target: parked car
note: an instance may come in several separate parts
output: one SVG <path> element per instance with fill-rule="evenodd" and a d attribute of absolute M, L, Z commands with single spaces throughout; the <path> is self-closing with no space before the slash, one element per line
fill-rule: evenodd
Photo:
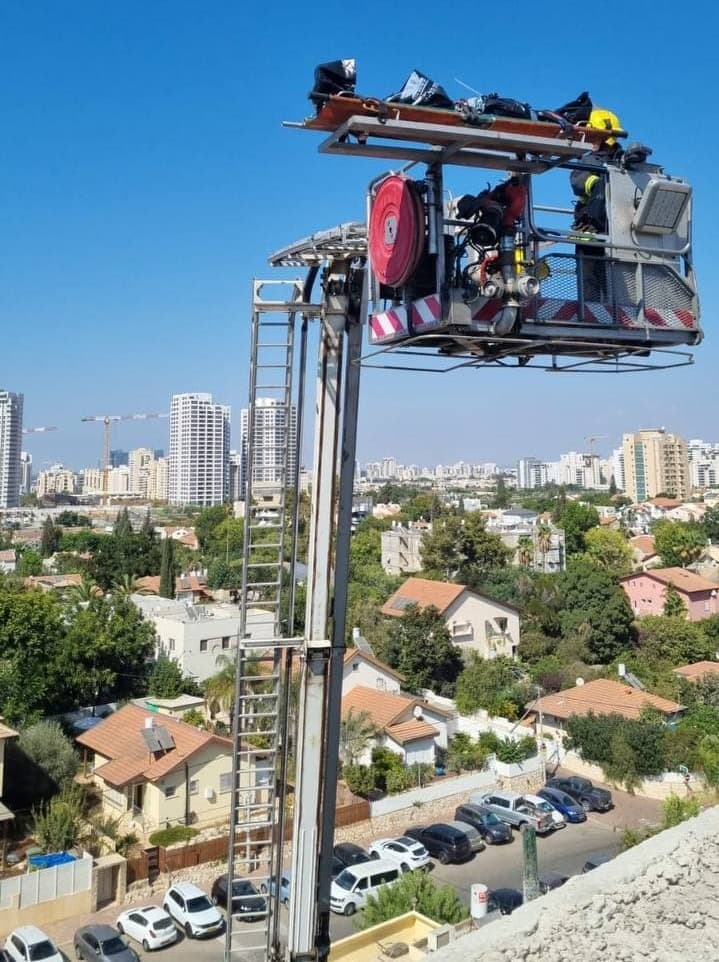
<path fill-rule="evenodd" d="M 332 911 L 349 916 L 365 905 L 367 897 L 376 894 L 381 886 L 395 884 L 402 876 L 402 871 L 398 864 L 385 860 L 370 860 L 347 867 L 331 884 L 330 905 Z"/>
<path fill-rule="evenodd" d="M 407 836 L 402 836 L 398 838 L 388 838 L 377 840 L 369 846 L 369 852 L 373 859 L 385 859 L 399 864 L 403 872 L 422 868 L 430 864 L 430 856 L 424 845 Z"/>
<path fill-rule="evenodd" d="M 12 931 L 6 940 L 4 948 L 6 953 L 13 962 L 64 962 L 64 958 L 50 938 L 40 929 L 34 925 L 23 925 Z"/>
<path fill-rule="evenodd" d="M 555 788 L 545 787 L 537 791 L 538 796 L 545 799 L 564 815 L 565 819 L 569 822 L 574 823 L 578 823 L 586 821 L 587 817 L 586 813 L 580 803 L 565 792 Z"/>
<path fill-rule="evenodd" d="M 545 835 L 553 831 L 554 827 L 551 815 L 541 811 L 525 802 L 524 797 L 518 793 L 509 791 L 494 791 L 470 796 L 470 803 L 482 805 L 514 828 L 520 828 L 524 823 L 534 827 L 538 835 Z"/>
<path fill-rule="evenodd" d="M 116 926 L 120 934 L 124 934 L 141 944 L 145 952 L 164 947 L 176 941 L 178 937 L 178 933 L 171 917 L 164 910 L 157 906 L 151 905 L 143 907 L 127 910 L 121 913 L 116 920 Z"/>
<path fill-rule="evenodd" d="M 135 951 L 124 942 L 116 928 L 106 924 L 93 924 L 79 928 L 74 934 L 74 950 L 76 958 L 88 962 L 139 962 L 139 957 Z"/>
<path fill-rule="evenodd" d="M 517 890 L 509 888 L 498 889 L 490 890 L 488 894 L 488 913 L 496 911 L 503 915 L 510 915 L 517 908 L 523 904 L 523 894 Z"/>
<path fill-rule="evenodd" d="M 289 905 L 291 885 L 291 871 L 283 871 L 280 876 L 279 895 L 280 904 Z M 276 893 L 277 883 L 274 875 L 269 878 L 269 883 L 262 883 L 260 887 L 261 892 L 266 895 L 269 892 L 274 898 Z M 342 864 L 338 863 L 340 872 L 345 868 Z M 335 877 L 334 870 L 334 859 L 333 862 L 333 878 Z"/>
<path fill-rule="evenodd" d="M 342 872 L 345 867 L 344 863 L 338 858 L 333 853 L 332 859 L 331 874 L 331 878 L 335 878 Z"/>
<path fill-rule="evenodd" d="M 569 776 L 565 777 L 556 777 L 548 780 L 545 787 L 557 789 L 568 794 L 583 806 L 584 812 L 593 811 L 606 812 L 612 808 L 613 804 L 611 792 L 593 785 L 591 781 L 579 776 Z"/>
<path fill-rule="evenodd" d="M 248 921 L 255 921 L 265 917 L 267 910 L 267 902 L 252 882 L 246 879 L 236 878 L 232 883 L 231 909 L 233 916 L 238 916 Z M 214 881 L 211 891 L 211 898 L 213 903 L 228 909 L 228 876 L 225 874 L 220 876 Z"/>
<path fill-rule="evenodd" d="M 465 833 L 450 825 L 443 823 L 436 823 L 426 827 L 413 827 L 406 830 L 404 835 L 414 839 L 424 845 L 431 856 L 436 858 L 442 864 L 463 862 L 472 857 L 472 849 L 468 838 Z"/>
<path fill-rule="evenodd" d="M 562 886 L 568 881 L 569 877 L 560 873 L 550 872 L 546 872 L 539 877 L 539 887 L 541 894 L 546 894 L 551 891 Z"/>
<path fill-rule="evenodd" d="M 455 812 L 455 819 L 472 826 L 479 832 L 487 844 L 498 844 L 513 841 L 513 836 L 511 828 L 507 823 L 498 818 L 496 814 L 481 806 L 468 803 L 458 806 Z"/>
<path fill-rule="evenodd" d="M 608 853 L 597 853 L 590 856 L 582 868 L 582 873 L 586 873 L 612 860 L 614 856 Z"/>
<path fill-rule="evenodd" d="M 476 853 L 484 850 L 486 846 L 481 834 L 477 829 L 467 823 L 457 820 L 446 823 L 464 834 L 469 840 L 472 852 Z"/>
<path fill-rule="evenodd" d="M 333 855 L 346 867 L 359 864 L 370 860 L 370 854 L 364 849 L 353 843 L 341 843 L 334 846 Z"/>
<path fill-rule="evenodd" d="M 188 938 L 214 935 L 222 931 L 224 924 L 223 918 L 217 907 L 213 905 L 209 897 L 197 886 L 189 882 L 180 882 L 171 886 L 167 891 L 163 900 L 163 908 L 183 931 Z"/>
<path fill-rule="evenodd" d="M 552 820 L 555 830 L 561 829 L 566 827 L 566 820 L 562 813 L 547 800 L 537 795 L 531 794 L 523 794 L 524 801 L 539 810 L 549 814 Z"/>

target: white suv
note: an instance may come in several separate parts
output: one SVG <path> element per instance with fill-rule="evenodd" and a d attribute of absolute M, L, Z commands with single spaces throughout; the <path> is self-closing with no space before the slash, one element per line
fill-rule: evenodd
<path fill-rule="evenodd" d="M 214 935 L 222 930 L 224 923 L 223 917 L 219 911 L 212 903 L 210 899 L 199 887 L 189 882 L 180 882 L 170 887 L 165 894 L 163 901 L 163 908 L 183 931 L 188 938 Z"/>
<path fill-rule="evenodd" d="M 430 864 L 430 856 L 423 844 L 411 838 L 403 836 L 398 838 L 391 838 L 379 839 L 370 845 L 368 850 L 373 859 L 384 859 L 398 863 L 404 872 L 425 867 Z"/>
<path fill-rule="evenodd" d="M 64 962 L 64 959 L 52 941 L 44 932 L 34 925 L 25 925 L 17 928 L 9 935 L 5 943 L 5 950 L 9 958 L 15 962 Z"/>

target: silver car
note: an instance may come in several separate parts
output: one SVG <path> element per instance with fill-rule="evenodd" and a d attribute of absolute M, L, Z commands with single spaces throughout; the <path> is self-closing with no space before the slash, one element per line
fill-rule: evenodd
<path fill-rule="evenodd" d="M 466 822 L 458 821 L 452 821 L 447 823 L 463 833 L 469 840 L 472 852 L 473 854 L 484 850 L 486 845 L 479 831 L 474 827 Z"/>
<path fill-rule="evenodd" d="M 88 962 L 139 962 L 139 957 L 134 950 L 126 945 L 117 929 L 109 925 L 103 924 L 94 924 L 82 927 L 75 932 L 74 941 L 74 946 L 76 958 Z"/>

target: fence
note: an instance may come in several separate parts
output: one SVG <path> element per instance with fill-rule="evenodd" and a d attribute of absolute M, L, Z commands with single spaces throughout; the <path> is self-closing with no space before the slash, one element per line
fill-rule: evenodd
<path fill-rule="evenodd" d="M 89 855 L 80 859 L 2 880 L 0 884 L 0 909 L 22 909 L 59 898 L 72 896 L 78 893 L 90 891 L 92 884 L 92 874 L 93 860 Z"/>
<path fill-rule="evenodd" d="M 389 796 L 370 803 L 370 810 L 372 818 L 384 815 L 420 804 L 462 793 L 481 789 L 496 783 L 496 775 L 490 771 L 477 771 L 457 777 L 436 779 L 427 786 L 398 794 Z"/>

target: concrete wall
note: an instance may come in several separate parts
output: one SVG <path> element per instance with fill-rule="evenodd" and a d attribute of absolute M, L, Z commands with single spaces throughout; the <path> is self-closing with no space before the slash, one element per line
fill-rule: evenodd
<path fill-rule="evenodd" d="M 667 772 L 662 775 L 645 779 L 633 790 L 636 795 L 659 800 L 664 800 L 672 794 L 683 796 L 690 792 L 703 792 L 707 785 L 697 774 L 691 774 L 687 785 L 683 776 L 676 772 Z M 588 778 L 593 781 L 605 782 L 607 777 L 600 766 L 584 761 L 581 757 L 573 752 L 565 752 L 562 764 L 573 773 Z"/>
<path fill-rule="evenodd" d="M 436 800 L 481 789 L 496 784 L 495 776 L 492 772 L 482 771 L 467 774 L 452 778 L 437 779 L 427 786 L 384 798 L 370 803 L 371 818 L 377 817 Z"/>
<path fill-rule="evenodd" d="M 0 933 L 6 935 L 19 925 L 34 924 L 41 926 L 47 923 L 94 910 L 93 869 L 93 859 L 88 856 L 66 864 L 4 879 L 0 883 Z"/>
<path fill-rule="evenodd" d="M 719 940 L 719 808 L 711 808 L 698 817 L 662 833 L 588 873 L 573 878 L 561 888 L 455 942 L 435 954 L 436 962 L 558 962 L 674 962 L 679 959 L 694 962 L 715 962 Z"/>

